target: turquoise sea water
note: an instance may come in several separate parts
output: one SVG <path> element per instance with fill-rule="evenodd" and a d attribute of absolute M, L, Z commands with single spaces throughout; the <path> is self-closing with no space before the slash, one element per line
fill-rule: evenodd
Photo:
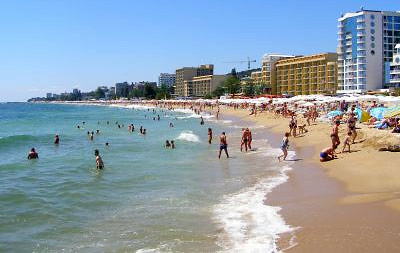
<path fill-rule="evenodd" d="M 0 252 L 211 252 L 236 250 L 252 252 L 272 252 L 275 247 L 274 242 L 278 233 L 291 231 L 277 213 L 280 208 L 265 206 L 265 194 L 278 184 L 287 180 L 284 171 L 290 167 L 278 167 L 275 161 L 276 149 L 270 148 L 266 139 L 255 140 L 256 151 L 245 154 L 238 151 L 240 127 L 227 120 L 218 122 L 209 117 L 204 126 L 200 126 L 198 117 L 191 113 L 156 109 L 155 115 L 151 110 L 113 107 L 43 104 L 9 103 L 0 105 Z M 217 138 L 221 131 L 227 131 L 231 159 L 217 159 L 218 144 Z M 95 169 L 94 149 L 99 149 L 106 168 L 102 172 Z M 38 151 L 40 159 L 34 161 L 26 159 L 27 152 L 33 147 Z M 173 150 L 162 148 L 166 139 L 175 139 L 177 148 Z M 214 128 L 214 143 L 210 146 L 207 141 L 207 127 Z M 93 141 L 89 140 L 87 132 L 99 129 L 101 134 L 95 134 Z M 53 137 L 57 132 L 60 136 L 60 146 L 53 145 Z M 147 129 L 146 137 L 138 134 L 140 125 Z M 253 136 L 262 136 L 263 129 L 253 129 Z M 127 128 L 132 122 L 136 132 L 130 133 Z M 152 119 L 158 114 L 162 118 L 158 121 Z M 119 129 L 115 122 L 125 125 Z M 175 127 L 168 127 L 171 121 Z M 111 143 L 107 148 L 105 142 Z"/>

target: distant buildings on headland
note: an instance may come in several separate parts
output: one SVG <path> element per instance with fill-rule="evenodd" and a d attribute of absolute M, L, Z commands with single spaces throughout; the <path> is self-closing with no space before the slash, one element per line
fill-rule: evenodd
<path fill-rule="evenodd" d="M 400 11 L 378 11 L 361 9 L 360 11 L 342 14 L 338 19 L 338 42 L 336 53 L 318 53 L 310 55 L 300 56 L 277 54 L 266 54 L 262 57 L 260 69 L 244 71 L 240 73 L 232 72 L 240 82 L 241 88 L 238 93 L 245 94 L 246 87 L 255 87 L 264 94 L 288 96 L 318 94 L 333 95 L 347 93 L 363 93 L 387 89 L 400 88 Z M 35 98 L 31 100 L 76 100 L 130 98 L 142 97 L 147 98 L 186 97 L 210 97 L 217 88 L 221 88 L 230 75 L 214 75 L 214 65 L 206 64 L 195 67 L 184 67 L 176 69 L 175 73 L 160 73 L 158 82 L 118 83 L 113 87 L 100 86 L 94 91 L 84 93 L 76 89 L 69 93 L 53 94 L 48 92 L 44 98 Z"/>

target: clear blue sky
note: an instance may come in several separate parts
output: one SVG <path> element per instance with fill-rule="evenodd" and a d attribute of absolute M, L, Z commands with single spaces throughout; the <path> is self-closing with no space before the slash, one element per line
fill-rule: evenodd
<path fill-rule="evenodd" d="M 241 70 L 246 68 L 246 64 L 227 64 L 223 62 L 244 59 L 248 56 L 258 61 L 253 67 L 259 66 L 259 60 L 264 53 L 307 54 L 336 51 L 337 35 L 337 19 L 341 13 L 359 10 L 362 5 L 366 9 L 389 10 L 400 10 L 400 5 L 397 1 L 377 0 L 360 1 L 356 0 L 330 0 L 326 1 L 312 0 L 277 0 L 273 1 L 261 0 L 208 0 L 198 1 L 148 0 L 144 1 L 96 0 L 50 0 L 46 1 L 12 0 L 0 2 L 0 101 L 22 101 L 34 96 L 45 96 L 46 92 L 58 93 L 78 88 L 84 91 L 92 90 L 101 85 L 110 86 L 122 81 L 156 81 L 160 72 L 174 72 L 176 68 L 211 63 L 215 65 L 215 72 L 219 74 L 227 73 L 234 67 Z"/>

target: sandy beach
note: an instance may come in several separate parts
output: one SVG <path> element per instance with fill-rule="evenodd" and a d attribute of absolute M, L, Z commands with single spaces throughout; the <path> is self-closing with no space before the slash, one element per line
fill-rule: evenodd
<path fill-rule="evenodd" d="M 296 232 L 296 246 L 284 251 L 291 252 L 395 252 L 400 251 L 400 246 L 397 242 L 400 238 L 400 224 L 399 220 L 400 204 L 400 172 L 396 166 L 400 161 L 400 153 L 378 152 L 378 148 L 399 143 L 399 138 L 393 134 L 380 130 L 370 129 L 359 123 L 358 136 L 355 144 L 351 146 L 353 152 L 349 153 L 338 154 L 338 159 L 323 163 L 319 162 L 319 151 L 331 144 L 329 135 L 331 127 L 328 123 L 318 122 L 308 128 L 309 132 L 296 138 L 290 137 L 291 149 L 295 150 L 297 159 L 294 170 L 289 173 L 290 178 L 288 182 L 277 187 L 268 197 L 268 204 L 277 205 L 283 208 L 282 213 L 288 224 L 299 228 Z M 266 127 L 270 133 L 271 143 L 279 146 L 283 133 L 288 130 L 288 119 L 266 112 L 250 116 L 248 110 L 224 108 L 221 113 L 228 115 L 234 115 L 240 118 Z M 279 243 L 281 249 L 287 249 L 290 236 L 283 235 Z M 344 139 L 346 126 L 341 126 L 340 139 Z M 299 116 L 299 124 L 304 120 Z"/>

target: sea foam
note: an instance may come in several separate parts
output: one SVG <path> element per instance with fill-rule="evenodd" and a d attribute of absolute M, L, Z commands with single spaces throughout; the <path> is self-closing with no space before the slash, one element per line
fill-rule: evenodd
<path fill-rule="evenodd" d="M 282 166 L 272 163 L 271 165 L 277 167 L 270 168 L 277 172 L 277 175 L 261 179 L 255 185 L 243 189 L 238 192 L 224 196 L 219 204 L 215 205 L 213 210 L 216 223 L 224 232 L 218 236 L 218 245 L 222 248 L 222 252 L 278 252 L 276 242 L 279 238 L 279 234 L 286 233 L 292 233 L 295 229 L 286 224 L 284 220 L 279 213 L 282 208 L 275 206 L 270 206 L 265 204 L 266 196 L 272 189 L 288 180 L 287 172 L 291 170 L 290 164 L 286 164 Z M 259 155 L 273 157 L 279 153 L 279 149 L 273 148 L 259 150 L 266 151 Z M 290 152 L 288 157 L 293 157 L 295 152 Z"/>
<path fill-rule="evenodd" d="M 198 136 L 196 135 L 191 131 L 186 130 L 186 131 L 181 132 L 177 138 L 175 139 L 179 140 L 191 142 L 200 142 L 200 140 Z"/>

